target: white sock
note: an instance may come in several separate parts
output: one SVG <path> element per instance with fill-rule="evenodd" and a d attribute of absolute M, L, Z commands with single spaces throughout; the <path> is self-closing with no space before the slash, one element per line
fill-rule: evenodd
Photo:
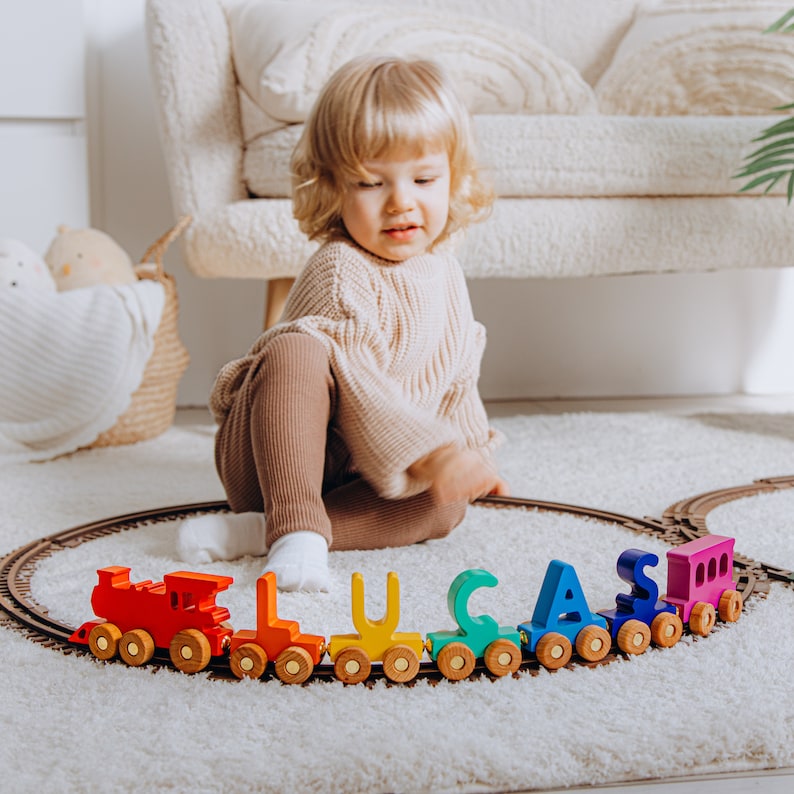
<path fill-rule="evenodd" d="M 328 566 L 328 544 L 323 536 L 313 531 L 296 531 L 283 536 L 275 541 L 270 548 L 264 572 L 271 571 L 275 574 L 278 588 L 285 591 L 328 591 L 330 587 L 330 578 Z"/>
<path fill-rule="evenodd" d="M 178 556 L 184 561 L 191 564 L 206 563 L 218 560 L 231 560 L 248 555 L 263 556 L 267 551 L 265 537 L 265 514 L 254 512 L 244 513 L 223 513 L 209 514 L 185 519 L 178 528 L 177 542 L 176 547 Z"/>

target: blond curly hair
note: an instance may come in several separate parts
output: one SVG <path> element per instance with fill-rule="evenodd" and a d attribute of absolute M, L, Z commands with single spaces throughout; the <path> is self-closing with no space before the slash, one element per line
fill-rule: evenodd
<path fill-rule="evenodd" d="M 366 160 L 382 159 L 397 151 L 408 151 L 418 156 L 440 149 L 448 153 L 450 168 L 450 209 L 447 224 L 433 245 L 439 244 L 470 223 L 486 216 L 494 200 L 493 190 L 482 179 L 477 167 L 471 119 L 462 101 L 441 68 L 432 61 L 380 56 L 363 56 L 349 61 L 332 75 L 316 101 L 292 156 L 293 213 L 302 231 L 312 239 L 328 240 L 348 237 L 341 216 L 343 200 L 349 185 L 368 176 L 362 164 Z"/>

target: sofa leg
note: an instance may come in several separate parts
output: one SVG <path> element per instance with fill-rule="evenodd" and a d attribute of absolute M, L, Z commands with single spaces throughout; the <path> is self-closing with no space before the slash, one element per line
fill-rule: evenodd
<path fill-rule="evenodd" d="M 272 279 L 268 282 L 266 298 L 264 322 L 264 329 L 266 330 L 276 324 L 279 320 L 282 314 L 290 288 L 294 282 L 294 277 Z"/>

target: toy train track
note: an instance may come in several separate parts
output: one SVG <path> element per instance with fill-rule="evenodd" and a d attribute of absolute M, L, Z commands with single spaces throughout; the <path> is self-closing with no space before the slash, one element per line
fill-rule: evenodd
<path fill-rule="evenodd" d="M 794 476 L 783 476 L 760 479 L 748 485 L 711 491 L 678 502 L 667 508 L 662 517 L 662 523 L 676 527 L 687 540 L 708 534 L 707 523 L 708 514 L 717 507 L 728 502 L 761 494 L 772 493 L 794 487 Z M 768 579 L 794 584 L 794 573 L 790 570 L 768 563 L 759 563 L 749 558 L 734 554 L 734 565 L 741 569 L 754 570 L 761 570 Z"/>
<path fill-rule="evenodd" d="M 84 524 L 34 541 L 5 556 L 0 564 L 0 621 L 23 632 L 34 641 L 65 653 L 87 653 L 85 646 L 69 641 L 76 629 L 49 617 L 47 607 L 37 603 L 31 594 L 30 583 L 38 562 L 61 551 L 101 537 L 137 528 L 143 525 L 180 519 L 190 515 L 228 510 L 226 502 L 215 501 L 140 512 Z M 512 497 L 484 497 L 477 504 L 497 509 L 514 508 L 563 513 L 617 525 L 638 533 L 656 537 L 669 545 L 676 546 L 708 534 L 705 517 L 716 506 L 735 499 L 794 486 L 794 476 L 760 480 L 750 485 L 710 492 L 677 503 L 666 510 L 662 519 L 632 517 L 613 512 L 559 503 Z M 769 578 L 794 583 L 792 572 L 736 555 L 733 562 L 739 571 L 737 589 L 745 602 L 753 593 L 768 592 Z M 205 670 L 214 678 L 236 680 L 225 661 L 213 659 Z M 431 662 L 421 662 L 418 678 L 441 679 L 437 666 Z M 333 664 L 318 664 L 314 671 L 314 678 L 334 678 Z M 157 648 L 150 664 L 170 667 L 168 652 Z M 523 658 L 521 666 L 522 670 L 538 670 L 540 666 L 535 658 Z M 575 662 L 579 664 L 605 664 L 617 657 L 614 652 L 595 663 Z M 486 666 L 480 661 L 474 671 L 487 674 Z M 373 667 L 373 675 L 378 676 L 378 669 Z M 265 673 L 265 679 L 273 676 Z"/>

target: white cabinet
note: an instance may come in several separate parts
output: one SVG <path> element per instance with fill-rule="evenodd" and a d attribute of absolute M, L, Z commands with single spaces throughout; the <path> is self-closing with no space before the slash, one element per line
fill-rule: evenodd
<path fill-rule="evenodd" d="M 18 238 L 43 255 L 60 222 L 76 227 L 88 225 L 88 178 L 85 109 L 85 42 L 82 0 L 27 0 L 23 3 L 12 0 L 0 0 L 0 128 L 0 236 Z"/>

